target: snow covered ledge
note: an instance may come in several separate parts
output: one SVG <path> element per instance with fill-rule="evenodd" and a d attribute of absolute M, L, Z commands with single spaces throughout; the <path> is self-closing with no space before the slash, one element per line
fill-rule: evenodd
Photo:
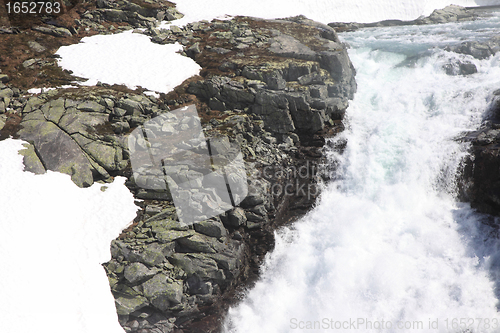
<path fill-rule="evenodd" d="M 2 187 L 0 198 L 2 209 L 2 230 L 0 234 L 0 280 L 5 287 L 0 289 L 0 313 L 4 314 L 1 325 L 3 332 L 16 333 L 34 332 L 73 333 L 93 332 L 124 333 L 117 320 L 114 301 L 104 269 L 100 264 L 111 259 L 109 244 L 137 216 L 133 197 L 124 184 L 125 178 L 117 177 L 113 183 L 104 185 L 96 184 L 86 189 L 78 188 L 67 175 L 50 171 L 42 176 L 23 171 L 22 155 L 17 154 L 23 146 L 20 140 L 8 139 L 0 142 L 0 183 Z"/>

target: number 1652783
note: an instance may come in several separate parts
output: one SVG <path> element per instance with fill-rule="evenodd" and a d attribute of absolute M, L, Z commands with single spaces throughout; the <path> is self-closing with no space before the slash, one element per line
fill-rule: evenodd
<path fill-rule="evenodd" d="M 58 2 L 45 2 L 38 1 L 40 2 L 29 1 L 31 2 L 6 2 L 7 14 L 37 14 L 41 13 L 48 14 L 57 14 L 61 12 L 61 4 Z"/>

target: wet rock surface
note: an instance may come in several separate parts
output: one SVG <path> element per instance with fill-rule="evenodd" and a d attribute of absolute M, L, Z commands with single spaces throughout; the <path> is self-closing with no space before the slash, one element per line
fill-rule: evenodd
<path fill-rule="evenodd" d="M 461 43 L 457 45 L 450 46 L 445 48 L 445 50 L 463 54 L 471 55 L 473 57 L 480 60 L 485 59 L 491 56 L 500 51 L 500 36 L 496 36 L 486 41 L 466 41 Z"/>
<path fill-rule="evenodd" d="M 500 216 L 500 96 L 500 90 L 495 90 L 490 97 L 489 106 L 485 113 L 484 120 L 480 128 L 476 131 L 466 134 L 461 140 L 471 143 L 471 154 L 464 163 L 463 171 L 458 182 L 460 200 L 470 202 L 472 207 L 483 213 Z M 446 47 L 446 50 L 469 55 L 477 59 L 484 59 L 495 55 L 500 49 L 500 37 L 494 37 L 485 42 L 465 41 L 458 45 Z M 478 71 L 473 64 L 458 61 L 444 68 L 448 75 L 466 75 L 473 74 Z"/>
<path fill-rule="evenodd" d="M 488 111 L 487 118 L 479 130 L 468 134 L 464 139 L 472 144 L 471 150 L 472 154 L 471 158 L 467 161 L 462 182 L 462 196 L 464 200 L 470 201 L 472 206 L 482 212 L 494 215 L 500 215 L 500 107 L 500 90 L 496 90 L 491 97 L 490 109 Z"/>

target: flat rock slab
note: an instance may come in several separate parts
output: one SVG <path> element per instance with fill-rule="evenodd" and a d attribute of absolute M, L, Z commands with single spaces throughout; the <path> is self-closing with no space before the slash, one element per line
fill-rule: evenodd
<path fill-rule="evenodd" d="M 33 143 L 37 150 L 39 156 L 46 169 L 50 170 L 59 171 L 71 175 L 72 180 L 80 187 L 84 187 L 92 185 L 93 181 L 92 171 L 93 167 L 78 144 L 65 132 L 52 122 L 44 121 L 29 120 L 20 122 L 22 127 L 19 133 L 20 138 Z"/>

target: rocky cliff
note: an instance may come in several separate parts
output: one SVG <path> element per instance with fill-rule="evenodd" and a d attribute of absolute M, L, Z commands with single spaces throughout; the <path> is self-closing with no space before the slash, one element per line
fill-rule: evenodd
<path fill-rule="evenodd" d="M 135 226 L 112 245 L 113 259 L 107 266 L 121 320 L 130 330 L 160 328 L 166 330 L 176 327 L 189 331 L 208 331 L 217 327 L 221 314 L 238 285 L 255 277 L 262 257 L 273 245 L 272 231 L 278 226 L 306 211 L 314 201 L 318 191 L 313 185 L 320 162 L 325 133 L 338 131 L 349 99 L 355 91 L 354 72 L 343 45 L 339 43 L 333 30 L 303 18 L 275 21 L 267 21 L 251 18 L 236 18 L 230 21 L 191 24 L 186 27 L 167 31 L 147 31 L 157 43 L 180 41 L 185 45 L 185 53 L 203 66 L 201 77 L 188 81 L 170 95 L 183 105 L 188 98 L 207 114 L 205 129 L 209 135 L 226 137 L 240 146 L 245 156 L 250 193 L 239 206 L 218 217 L 197 223 L 191 228 L 179 226 L 171 202 L 159 200 L 163 194 L 136 189 L 139 197 L 151 200 L 144 203 L 144 215 L 138 218 Z M 305 171 L 301 177 L 296 171 L 300 168 Z"/>
<path fill-rule="evenodd" d="M 483 122 L 480 128 L 476 131 L 466 134 L 461 140 L 471 143 L 471 154 L 464 163 L 463 171 L 458 181 L 459 187 L 459 198 L 464 201 L 470 202 L 472 206 L 481 212 L 494 215 L 500 215 L 500 157 L 499 153 L 500 141 L 500 89 L 493 92 L 489 99 L 489 107 L 484 112 Z M 485 59 L 495 55 L 500 49 L 500 37 L 497 36 L 485 41 L 464 41 L 457 45 L 450 45 L 445 49 L 458 53 L 466 54 L 478 59 Z M 475 66 L 470 63 L 449 64 L 454 67 L 453 74 L 468 75 L 477 72 Z"/>
<path fill-rule="evenodd" d="M 466 164 L 462 181 L 462 196 L 463 200 L 470 201 L 473 207 L 482 212 L 494 215 L 500 215 L 500 108 L 500 91 L 496 90 L 491 97 L 490 107 L 486 114 L 485 119 L 480 129 L 467 135 L 464 139 L 472 144 L 472 153 Z"/>
<path fill-rule="evenodd" d="M 52 170 L 69 174 L 77 186 L 86 187 L 95 182 L 107 183 L 117 176 L 128 177 L 127 185 L 137 198 L 140 209 L 135 220 L 111 245 L 112 260 L 105 264 L 120 321 L 126 332 L 207 332 L 217 330 L 226 307 L 234 301 L 238 290 L 255 279 L 265 253 L 273 247 L 273 230 L 303 214 L 313 205 L 319 191 L 321 178 L 325 177 L 322 148 L 326 139 L 342 130 L 342 119 L 348 104 L 356 90 L 355 73 L 344 46 L 331 27 L 300 17 L 278 20 L 238 17 L 226 21 L 196 22 L 183 27 L 171 26 L 168 30 L 156 28 L 159 19 L 176 19 L 181 16 L 170 3 L 114 2 L 96 1 L 73 7 L 51 21 L 43 18 L 4 28 L 0 37 L 24 50 L 16 57 L 2 56 L 2 72 L 0 90 L 0 135 L 4 138 L 11 135 L 30 142 L 22 152 L 26 170 L 36 173 Z M 133 130 L 155 118 L 187 105 L 196 105 L 205 137 L 215 139 L 212 149 L 221 155 L 229 153 L 232 146 L 238 146 L 243 156 L 249 193 L 241 203 L 220 215 L 187 225 L 180 222 L 170 189 L 153 189 L 143 184 L 140 172 L 133 172 L 130 161 L 131 151 L 128 139 Z M 138 28 L 147 28 L 138 32 L 150 36 L 152 42 L 162 44 L 178 42 L 184 46 L 184 55 L 191 57 L 203 68 L 199 76 L 190 78 L 170 93 L 157 98 L 119 86 L 100 85 L 91 87 L 60 88 L 33 95 L 27 94 L 25 89 L 79 80 L 56 66 L 53 55 L 58 46 L 74 42 L 85 35 Z M 177 179 L 201 180 L 199 169 L 189 163 L 177 163 Z M 220 201 L 215 192 L 202 194 L 188 198 L 194 208 Z M 167 126 L 160 130 L 166 137 L 174 132 Z"/>

